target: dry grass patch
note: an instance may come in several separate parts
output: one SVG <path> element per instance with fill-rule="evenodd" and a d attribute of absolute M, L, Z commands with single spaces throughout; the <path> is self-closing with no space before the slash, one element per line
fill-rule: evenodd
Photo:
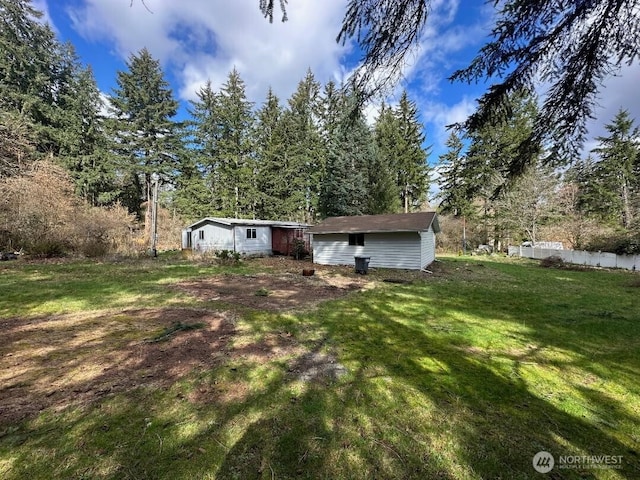
<path fill-rule="evenodd" d="M 90 316 L 79 314 L 23 319 L 1 320 L 0 327 L 4 332 L 0 355 L 0 397 L 4 398 L 0 406 L 0 423 L 16 422 L 48 408 L 60 410 L 70 406 L 81 406 L 95 401 L 109 394 L 123 392 L 143 386 L 166 387 L 188 374 L 194 369 L 212 367 L 231 354 L 229 344 L 236 333 L 236 328 L 226 315 L 202 310 L 176 309 L 127 310 L 119 313 L 101 313 Z M 149 342 L 178 321 L 183 325 L 200 324 L 201 328 L 177 332 L 161 342 Z"/>
<path fill-rule="evenodd" d="M 366 279 L 345 277 L 341 275 L 320 275 L 308 277 L 293 273 L 282 272 L 280 273 L 265 273 L 250 275 L 223 275 L 180 282 L 174 287 L 202 301 L 217 301 L 256 309 L 274 311 L 292 310 L 313 306 L 323 301 L 339 298 L 353 291 L 364 289 L 372 283 Z M 260 295 L 255 292 L 269 292 L 265 295 Z"/>

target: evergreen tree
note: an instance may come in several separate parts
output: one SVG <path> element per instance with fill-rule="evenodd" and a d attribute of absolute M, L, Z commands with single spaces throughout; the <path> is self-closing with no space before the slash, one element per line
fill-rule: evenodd
<path fill-rule="evenodd" d="M 206 212 L 204 216 L 221 213 L 221 193 L 217 188 L 219 181 L 217 177 L 219 172 L 216 154 L 216 141 L 219 129 L 216 117 L 216 112 L 218 95 L 213 89 L 210 80 L 196 92 L 198 99 L 192 102 L 189 111 L 193 120 L 189 121 L 191 146 L 190 150 L 191 154 L 180 173 L 176 195 L 179 200 L 179 210 L 185 214 L 191 216 L 197 211 Z"/>
<path fill-rule="evenodd" d="M 289 178 L 282 174 L 283 163 L 286 151 L 287 140 L 282 123 L 283 108 L 277 96 L 269 89 L 265 103 L 256 113 L 257 121 L 255 131 L 257 170 L 257 187 L 259 198 L 256 214 L 257 218 L 279 220 L 291 217 L 290 212 L 286 211 L 287 198 L 289 187 Z"/>
<path fill-rule="evenodd" d="M 543 106 L 536 114 L 530 135 L 517 147 L 526 152 L 548 139 L 557 151 L 567 150 L 574 153 L 581 144 L 586 131 L 585 123 L 597 106 L 597 95 L 604 79 L 617 72 L 619 67 L 637 61 L 640 48 L 640 0 L 567 1 L 563 0 L 497 0 L 492 3 L 497 7 L 491 41 L 484 45 L 468 67 L 453 74 L 452 80 L 471 82 L 486 79 L 491 86 L 466 124 L 468 132 L 491 125 L 497 112 L 506 120 L 510 115 L 507 105 L 511 96 L 524 89 L 531 89 L 540 82 L 547 86 Z M 433 2 L 429 0 L 349 0 L 338 38 L 343 43 L 351 39 L 357 42 L 364 59 L 351 78 L 370 94 L 397 81 L 406 66 L 406 56 L 419 45 Z M 266 17 L 273 18 L 274 1 L 260 0 L 260 6 Z M 512 176 L 524 172 L 524 164 L 507 165 Z M 552 161 L 568 161 L 575 157 L 564 155 L 551 157 Z M 524 153 L 524 159 L 531 160 L 531 155 Z M 284 13 L 284 2 L 280 4 Z"/>
<path fill-rule="evenodd" d="M 402 207 L 405 212 L 421 208 L 426 201 L 429 185 L 429 168 L 427 162 L 428 152 L 422 147 L 425 139 L 421 125 L 418 120 L 418 115 L 415 103 L 409 100 L 407 92 L 404 91 L 397 107 L 393 109 L 383 105 L 375 126 L 376 140 L 382 160 L 387 164 L 392 172 Z"/>
<path fill-rule="evenodd" d="M 171 182 L 179 164 L 179 155 L 183 148 L 180 125 L 172 119 L 177 113 L 178 103 L 174 98 L 158 61 L 145 48 L 136 55 L 132 55 L 127 62 L 128 71 L 117 72 L 117 88 L 109 99 L 114 117 L 111 123 L 115 141 L 114 147 L 119 156 L 120 174 L 124 180 L 123 199 L 130 211 L 140 213 L 141 209 L 141 201 L 150 201 L 152 197 L 153 176 L 157 175 L 162 182 Z M 148 229 L 151 224 L 151 209 L 147 207 L 145 223 Z"/>
<path fill-rule="evenodd" d="M 324 175 L 325 163 L 324 152 L 319 125 L 319 112 L 320 108 L 319 97 L 320 86 L 309 69 L 304 79 L 299 82 L 296 90 L 288 101 L 288 108 L 283 114 L 282 123 L 287 140 L 286 149 L 284 153 L 282 173 L 289 182 L 287 197 L 286 210 L 292 219 L 310 222 L 315 218 L 318 206 L 319 186 Z"/>
<path fill-rule="evenodd" d="M 445 214 L 449 213 L 455 216 L 466 216 L 470 214 L 472 207 L 470 198 L 468 197 L 469 185 L 473 180 L 465 177 L 465 162 L 466 158 L 463 153 L 464 145 L 461 139 L 456 132 L 452 132 L 449 137 L 446 143 L 448 151 L 439 157 L 439 163 L 437 168 L 439 175 L 438 183 L 440 190 L 438 197 L 440 200 L 440 211 Z"/>
<path fill-rule="evenodd" d="M 511 166 L 518 163 L 524 165 L 536 164 L 541 152 L 539 147 L 525 153 L 518 147 L 531 133 L 536 112 L 535 100 L 526 91 L 510 98 L 509 108 L 513 115 L 507 119 L 496 116 L 493 123 L 482 128 L 468 133 L 469 145 L 463 169 L 463 177 L 468 180 L 466 196 L 468 200 L 474 200 L 479 203 L 479 215 L 483 224 L 482 243 L 489 243 L 491 226 L 496 227 L 494 220 L 495 212 L 495 200 L 504 189 L 508 187 L 509 171 Z M 494 231 L 493 237 L 496 244 L 500 239 L 500 232 Z"/>
<path fill-rule="evenodd" d="M 635 207 L 639 193 L 640 180 L 637 176 L 638 167 L 640 156 L 640 131 L 626 109 L 621 109 L 615 116 L 611 123 L 604 126 L 610 135 L 596 138 L 600 145 L 591 151 L 597 155 L 599 160 L 593 164 L 591 171 L 592 181 L 596 186 L 600 197 L 597 204 L 590 202 L 590 210 L 599 211 L 602 216 L 616 221 L 621 226 L 628 229 L 632 224 L 636 215 Z"/>
<path fill-rule="evenodd" d="M 115 200 L 118 193 L 115 186 L 115 168 L 113 157 L 108 150 L 108 142 L 103 118 L 100 113 L 104 105 L 91 68 L 82 69 L 77 65 L 74 70 L 72 87 L 63 94 L 64 109 L 59 121 L 60 141 L 59 158 L 72 176 L 76 185 L 76 193 L 92 205 L 108 204 Z"/>
<path fill-rule="evenodd" d="M 394 181 L 393 172 L 386 158 L 380 154 L 375 143 L 375 137 L 373 133 L 369 131 L 369 135 L 366 135 L 362 138 L 368 143 L 372 142 L 370 147 L 371 151 L 367 152 L 369 157 L 368 172 L 367 195 L 367 203 L 366 214 L 372 214 L 397 213 L 401 208 L 397 190 L 397 186 Z"/>
<path fill-rule="evenodd" d="M 247 100 L 244 82 L 234 67 L 215 100 L 212 119 L 213 126 L 211 142 L 213 147 L 213 187 L 215 198 L 219 200 L 219 211 L 223 216 L 246 217 L 254 217 L 258 200 L 255 182 L 255 163 L 252 133 L 254 121 L 251 103 Z"/>
<path fill-rule="evenodd" d="M 319 202 L 319 212 L 322 217 L 339 216 L 347 216 L 367 214 L 373 203 L 369 196 L 369 169 L 375 165 L 376 153 L 373 136 L 359 108 L 354 96 L 346 96 L 340 104 L 342 108 L 340 119 L 329 138 L 328 153 L 326 164 L 326 173 L 322 183 Z"/>
<path fill-rule="evenodd" d="M 214 212 L 211 201 L 211 190 L 208 185 L 196 160 L 195 156 L 187 154 L 181 163 L 179 173 L 176 178 L 175 188 L 171 193 L 171 204 L 182 217 L 194 221 L 201 218 L 209 216 Z"/>
<path fill-rule="evenodd" d="M 415 102 L 409 100 L 405 89 L 395 112 L 400 132 L 397 148 L 398 156 L 396 161 L 397 183 L 401 193 L 401 199 L 405 212 L 421 208 L 426 201 L 429 187 L 429 168 L 427 162 L 428 151 L 423 148 L 425 137 L 423 133 L 423 128 L 418 119 L 417 108 Z"/>
<path fill-rule="evenodd" d="M 12 116 L 15 121 L 27 125 L 32 129 L 36 148 L 40 152 L 57 152 L 57 147 L 52 130 L 56 118 L 57 102 L 57 93 L 65 89 L 59 83 L 57 72 L 61 67 L 58 63 L 61 47 L 50 27 L 39 22 L 43 14 L 34 8 L 29 0 L 0 0 L 0 80 L 0 110 Z"/>
<path fill-rule="evenodd" d="M 341 121 L 341 117 L 345 114 L 344 107 L 345 96 L 344 91 L 338 88 L 334 81 L 330 81 L 324 86 L 321 98 L 319 102 L 320 108 L 320 115 L 319 122 L 321 135 L 324 145 L 327 150 L 331 139 L 334 134 L 339 127 Z"/>
<path fill-rule="evenodd" d="M 398 123 L 392 109 L 383 103 L 373 128 L 373 135 L 375 146 L 375 153 L 369 171 L 369 195 L 370 201 L 369 208 L 370 214 L 395 213 L 401 211 L 401 195 L 397 183 L 397 176 L 395 159 L 396 147 L 399 134 Z"/>

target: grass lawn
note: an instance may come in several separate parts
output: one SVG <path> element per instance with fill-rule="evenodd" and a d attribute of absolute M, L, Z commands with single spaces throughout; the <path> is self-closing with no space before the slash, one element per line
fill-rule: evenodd
<path fill-rule="evenodd" d="M 72 262 L 33 264 L 6 262 L 0 265 L 0 474 L 2 480 L 69 479 L 272 479 L 295 478 L 360 479 L 490 479 L 565 478 L 640 479 L 640 276 L 621 271 L 545 269 L 532 261 L 489 257 L 443 257 L 431 274 L 372 270 L 365 279 L 346 269 L 317 267 L 315 277 L 303 278 L 290 262 L 247 261 L 236 267 L 219 267 L 172 257 L 116 263 Z M 276 302 L 291 297 L 287 284 L 319 302 L 278 310 Z M 546 475 L 535 471 L 532 457 L 541 450 L 553 454 L 556 466 Z M 279 286 L 270 286 L 269 279 L 279 275 Z M 237 292 L 246 283 L 244 298 Z"/>

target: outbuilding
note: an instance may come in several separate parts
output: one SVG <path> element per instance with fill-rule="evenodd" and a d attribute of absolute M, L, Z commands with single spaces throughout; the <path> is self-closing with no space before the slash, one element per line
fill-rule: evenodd
<path fill-rule="evenodd" d="M 304 241 L 307 249 L 309 249 L 309 236 L 306 232 L 309 226 L 303 223 L 280 221 L 244 219 L 210 217 L 206 217 L 190 225 L 182 231 L 182 248 L 201 252 L 226 250 L 251 255 L 292 254 L 297 240 Z"/>
<path fill-rule="evenodd" d="M 368 259 L 368 265 L 374 268 L 423 269 L 435 261 L 435 234 L 440 231 L 436 211 L 414 213 L 331 217 L 307 230 L 312 236 L 313 258 L 314 263 L 325 265 L 355 265 L 356 257 Z"/>

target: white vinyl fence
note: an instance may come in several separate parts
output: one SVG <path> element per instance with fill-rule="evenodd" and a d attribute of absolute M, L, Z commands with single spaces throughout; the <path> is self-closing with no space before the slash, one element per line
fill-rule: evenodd
<path fill-rule="evenodd" d="M 565 250 L 515 246 L 510 246 L 508 249 L 509 256 L 516 256 L 537 259 L 542 259 L 554 256 L 561 258 L 565 262 L 575 264 L 607 268 L 619 268 L 636 271 L 640 269 L 640 255 L 618 255 L 613 253 L 603 252 L 593 252 L 574 250 Z"/>

